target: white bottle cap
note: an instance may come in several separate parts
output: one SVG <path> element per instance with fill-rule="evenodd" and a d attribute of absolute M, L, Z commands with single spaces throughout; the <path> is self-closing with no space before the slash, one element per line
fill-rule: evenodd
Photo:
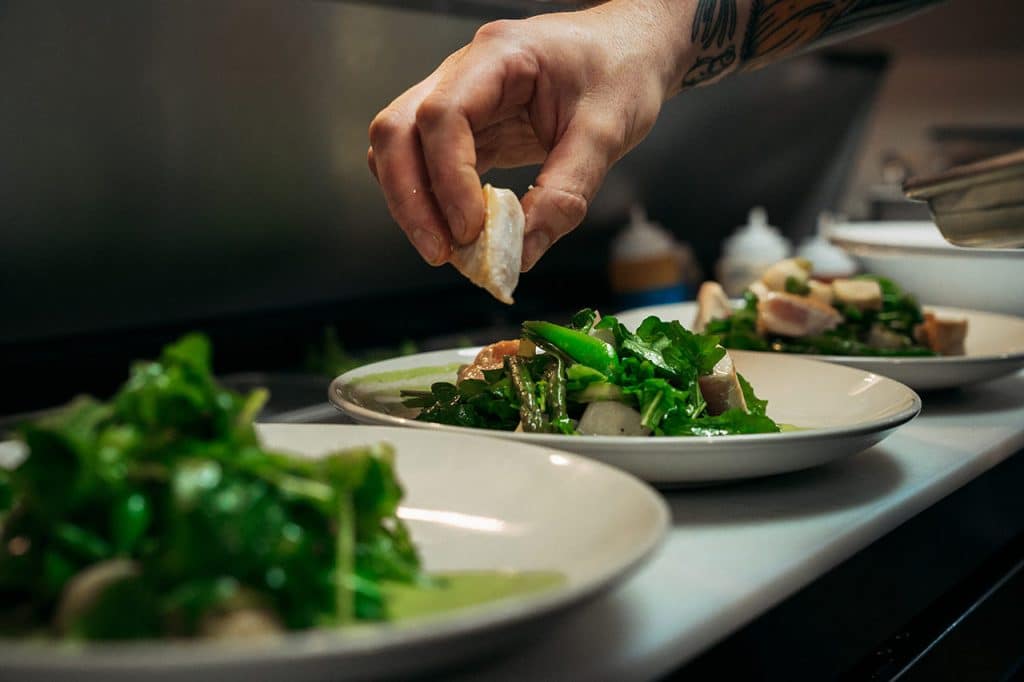
<path fill-rule="evenodd" d="M 833 222 L 833 216 L 824 211 L 819 217 L 816 233 L 801 244 L 797 252 L 797 256 L 807 259 L 814 265 L 812 275 L 827 278 L 845 277 L 854 274 L 858 268 L 856 261 L 845 251 L 829 242 L 826 236 L 829 229 Z"/>
<path fill-rule="evenodd" d="M 631 210 L 631 217 L 629 225 L 614 238 L 611 247 L 611 256 L 613 260 L 638 260 L 654 256 L 661 256 L 672 251 L 677 248 L 676 242 L 672 234 L 660 224 L 649 221 L 643 208 L 638 205 L 634 205 Z"/>
<path fill-rule="evenodd" d="M 739 227 L 723 244 L 723 258 L 772 264 L 789 256 L 791 249 L 791 244 L 780 232 L 777 228 L 768 224 L 766 212 L 763 207 L 757 206 L 750 210 L 747 224 Z"/>
<path fill-rule="evenodd" d="M 747 224 L 738 228 L 729 238 L 724 241 L 722 255 L 716 266 L 717 279 L 729 296 L 738 296 L 771 265 L 789 256 L 792 244 L 776 228 L 768 224 L 765 209 L 758 206 L 750 210 Z"/>

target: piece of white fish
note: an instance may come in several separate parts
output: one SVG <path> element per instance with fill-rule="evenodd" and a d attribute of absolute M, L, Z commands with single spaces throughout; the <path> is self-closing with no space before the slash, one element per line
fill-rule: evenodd
<path fill-rule="evenodd" d="M 715 281 L 706 281 L 701 286 L 697 295 L 698 310 L 696 318 L 693 324 L 693 331 L 697 333 L 703 333 L 708 323 L 713 320 L 728 318 L 733 313 L 731 303 L 723 288 Z"/>
<path fill-rule="evenodd" d="M 748 410 L 732 359 L 727 352 L 708 375 L 700 376 L 698 380 L 701 393 L 707 404 L 708 413 L 712 415 L 718 415 L 732 409 Z"/>
<path fill-rule="evenodd" d="M 484 226 L 478 238 L 471 244 L 455 248 L 450 259 L 453 265 L 473 283 L 485 289 L 501 302 L 511 305 L 514 301 L 512 295 L 518 283 L 522 262 L 525 217 L 519 199 L 512 190 L 500 189 L 487 184 L 482 189 L 485 211 Z"/>
<path fill-rule="evenodd" d="M 779 292 L 769 292 L 758 300 L 757 308 L 758 314 L 757 322 L 758 332 L 791 337 L 800 337 L 817 335 L 825 331 L 835 329 L 842 321 L 842 317 L 834 307 L 814 298 Z"/>

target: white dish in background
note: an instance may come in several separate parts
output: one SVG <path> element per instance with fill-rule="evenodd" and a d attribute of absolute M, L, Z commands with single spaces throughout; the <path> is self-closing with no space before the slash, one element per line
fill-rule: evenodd
<path fill-rule="evenodd" d="M 916 357 L 860 357 L 856 356 L 796 355 L 762 352 L 755 354 L 767 356 L 804 357 L 852 367 L 886 376 L 917 390 L 931 390 L 952 388 L 989 380 L 1013 373 L 1024 367 L 1024 319 L 1006 315 L 928 305 L 924 309 L 933 311 L 941 316 L 968 319 L 968 329 L 964 356 Z M 634 309 L 615 315 L 629 330 L 635 330 L 646 317 L 653 315 L 665 320 L 678 320 L 684 327 L 691 328 L 697 312 L 697 305 L 694 301 Z"/>
<path fill-rule="evenodd" d="M 945 241 L 933 222 L 896 222 L 836 223 L 828 229 L 828 239 L 858 257 L 866 272 L 889 277 L 924 303 L 998 312 L 1024 316 L 1024 296 L 1020 293 L 1024 282 L 1024 249 L 986 249 L 957 247 Z"/>
<path fill-rule="evenodd" d="M 569 450 L 620 468 L 661 486 L 721 482 L 777 474 L 811 467 L 867 449 L 920 412 L 920 399 L 911 389 L 890 379 L 854 369 L 791 356 L 774 356 L 762 353 L 732 352 L 736 367 L 749 380 L 758 396 L 768 400 L 768 415 L 779 422 L 799 427 L 803 430 L 778 433 L 704 437 L 643 437 L 575 436 L 476 429 L 415 421 L 417 411 L 402 406 L 399 394 L 402 389 L 423 389 L 438 381 L 454 382 L 458 365 L 471 362 L 478 349 L 455 349 L 394 358 L 355 369 L 333 380 L 329 390 L 329 400 L 357 421 L 439 431 L 473 433 Z"/>
<path fill-rule="evenodd" d="M 4 673 L 25 680 L 135 680 L 155 675 L 164 680 L 195 680 L 312 679 L 349 680 L 428 672 L 431 668 L 467 657 L 484 654 L 552 622 L 553 617 L 624 577 L 650 555 L 668 529 L 668 509 L 660 496 L 632 477 L 590 460 L 532 445 L 466 435 L 358 426 L 271 424 L 258 427 L 267 446 L 314 456 L 340 448 L 384 441 L 395 445 L 398 476 L 407 494 L 398 515 L 406 520 L 428 571 L 482 570 L 555 571 L 565 578 L 561 584 L 530 595 L 512 597 L 414 621 L 292 633 L 276 639 L 227 642 L 198 641 L 123 643 L 60 644 L 0 639 L 0 658 Z"/>

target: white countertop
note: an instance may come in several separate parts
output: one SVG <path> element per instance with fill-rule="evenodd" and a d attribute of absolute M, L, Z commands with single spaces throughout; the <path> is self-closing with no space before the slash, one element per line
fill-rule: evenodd
<path fill-rule="evenodd" d="M 813 470 L 742 484 L 669 493 L 667 497 L 673 513 L 673 526 L 663 546 L 646 566 L 617 588 L 569 616 L 543 640 L 534 642 L 466 676 L 469 680 L 570 679 L 647 679 L 665 674 L 732 633 L 891 530 L 1024 447 L 1024 371 L 1012 377 L 959 391 L 923 396 L 923 414 L 877 446 L 858 455 Z"/>

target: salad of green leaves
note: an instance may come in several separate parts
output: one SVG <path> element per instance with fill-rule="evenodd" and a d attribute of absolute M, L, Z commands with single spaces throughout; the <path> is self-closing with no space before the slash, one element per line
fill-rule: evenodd
<path fill-rule="evenodd" d="M 335 452 L 313 460 L 270 451 L 260 445 L 252 420 L 268 396 L 264 390 L 242 395 L 220 388 L 211 374 L 211 348 L 204 337 L 192 334 L 165 348 L 157 361 L 136 363 L 127 382 L 108 403 L 80 397 L 59 413 L 19 427 L 15 434 L 28 454 L 13 468 L 0 468 L 0 628 L 7 635 L 44 634 L 90 639 L 200 636 L 252 631 L 334 626 L 389 618 L 387 584 L 428 585 L 408 530 L 396 514 L 403 491 L 395 476 L 392 450 L 386 444 Z"/>
<path fill-rule="evenodd" d="M 738 376 L 746 409 L 734 408 L 713 415 L 701 390 L 700 379 L 710 374 L 726 353 L 717 335 L 692 333 L 676 322 L 664 322 L 655 317 L 647 318 L 633 334 L 613 317 L 600 317 L 594 310 L 586 309 L 574 315 L 568 327 L 541 321 L 524 322 L 518 353 L 505 356 L 501 366 L 481 371 L 483 378 L 464 378 L 457 383 L 439 382 L 424 391 L 403 391 L 405 406 L 419 409 L 418 420 L 468 427 L 575 435 L 586 409 L 596 403 L 613 400 L 635 410 L 639 426 L 653 436 L 696 436 L 777 432 L 780 427 L 765 414 L 766 402 L 757 398 L 750 384 Z"/>
<path fill-rule="evenodd" d="M 758 296 L 752 291 L 745 291 L 743 305 L 726 318 L 710 320 L 705 329 L 706 333 L 718 335 L 726 348 L 760 351 L 847 356 L 885 356 L 920 357 L 938 355 L 935 351 L 915 340 L 914 329 L 925 320 L 921 308 L 913 296 L 905 292 L 890 279 L 863 274 L 855 279 L 876 281 L 881 289 L 881 307 L 877 310 L 862 310 L 850 305 L 834 304 L 843 321 L 834 329 L 815 335 L 795 338 L 761 333 L 758 328 Z M 787 293 L 806 295 L 807 290 L 798 290 L 802 283 L 786 281 Z"/>

